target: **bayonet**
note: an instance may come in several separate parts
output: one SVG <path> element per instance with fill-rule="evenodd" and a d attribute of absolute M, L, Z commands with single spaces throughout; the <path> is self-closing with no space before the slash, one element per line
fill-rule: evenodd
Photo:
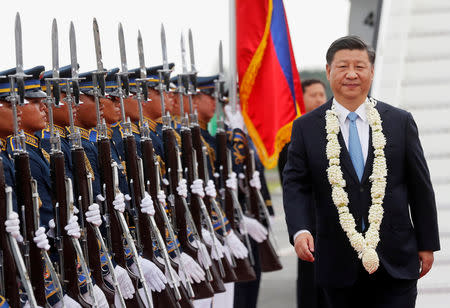
<path fill-rule="evenodd" d="M 23 66 L 23 61 L 22 38 L 22 34 L 20 14 L 17 12 L 15 22 L 15 41 L 16 63 L 16 74 L 10 77 L 10 90 L 14 93 L 13 97 L 16 99 L 14 103 L 19 103 L 19 105 L 23 105 L 24 103 L 25 88 L 24 83 L 24 77 L 26 77 L 24 73 Z M 15 92 L 15 83 L 17 83 L 17 90 L 19 97 L 18 101 Z M 15 133 L 17 133 L 17 125 L 15 125 Z"/>
<path fill-rule="evenodd" d="M 168 60 L 167 53 L 166 37 L 165 32 L 164 26 L 165 25 L 161 24 L 161 44 L 162 48 L 163 66 L 163 70 L 169 70 Z"/>
<path fill-rule="evenodd" d="M 196 93 L 197 87 L 197 71 L 195 65 L 195 58 L 193 41 L 193 37 L 191 29 L 189 29 L 189 34 L 188 32 L 189 38 L 189 42 L 190 58 L 191 70 L 190 74 L 189 74 L 192 87 L 192 93 Z M 192 109 L 191 107 L 191 111 L 192 113 Z"/>
<path fill-rule="evenodd" d="M 145 80 L 147 77 L 147 72 L 145 64 L 144 51 L 143 46 L 143 42 L 140 30 L 138 30 L 138 42 L 137 40 L 138 46 L 139 65 L 140 69 L 140 78 L 141 80 L 139 82 L 143 97 L 143 100 L 146 101 L 148 100 L 148 91 L 147 84 Z M 141 123 L 143 123 L 143 116 L 141 116 Z M 139 87 L 138 83 L 136 86 L 137 87 Z M 137 84 L 138 82 L 137 80 L 136 82 Z"/>
<path fill-rule="evenodd" d="M 118 33 L 119 41 L 119 45 L 121 64 L 121 79 L 125 93 L 124 93 L 126 97 L 129 96 L 129 81 L 128 74 L 127 61 L 125 43 L 124 37 L 123 28 L 121 23 L 119 23 Z"/>
<path fill-rule="evenodd" d="M 79 73 L 78 71 L 79 67 L 77 59 L 77 54 L 76 39 L 74 25 L 72 21 L 70 24 L 69 40 L 70 44 L 71 70 L 71 74 L 72 80 L 71 79 L 72 87 L 72 91 L 75 101 L 75 102 L 78 106 L 79 103 L 80 90 L 79 87 Z M 69 93 L 69 89 L 67 89 L 67 93 Z"/>
<path fill-rule="evenodd" d="M 60 100 L 59 71 L 59 53 L 58 30 L 57 23 L 56 19 L 53 19 L 52 26 L 52 79 L 51 83 L 52 85 L 53 99 L 54 98 L 53 102 L 55 105 L 59 105 Z"/>
<path fill-rule="evenodd" d="M 181 33 L 181 38 L 180 42 L 181 48 L 182 68 L 183 74 L 187 74 L 188 73 L 186 59 L 186 55 L 185 40 L 184 35 L 185 34 Z"/>
<path fill-rule="evenodd" d="M 189 43 L 190 57 L 191 71 L 192 75 L 193 73 L 197 73 L 195 65 L 194 47 L 193 44 L 193 38 L 191 29 L 190 28 L 188 33 L 189 37 Z"/>
<path fill-rule="evenodd" d="M 98 24 L 96 18 L 94 18 L 93 21 L 93 32 L 94 36 L 95 48 L 97 64 L 97 71 L 95 74 L 97 85 L 100 90 L 101 96 L 105 96 L 105 70 L 103 66 L 102 57 L 101 46 L 99 30 Z"/>
<path fill-rule="evenodd" d="M 20 14 L 18 13 L 16 14 L 15 25 L 15 42 L 16 62 L 16 74 L 19 75 L 24 75 L 23 65 L 23 61 L 22 40 L 22 34 L 21 23 Z"/>

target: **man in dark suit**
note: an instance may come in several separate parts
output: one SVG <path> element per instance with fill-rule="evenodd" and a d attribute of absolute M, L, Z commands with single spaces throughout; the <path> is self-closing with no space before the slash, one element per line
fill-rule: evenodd
<path fill-rule="evenodd" d="M 410 113 L 367 97 L 374 74 L 375 53 L 358 37 L 348 36 L 339 39 L 332 43 L 327 53 L 327 75 L 334 97 L 324 105 L 305 115 L 294 122 L 287 164 L 284 171 L 283 192 L 285 210 L 290 240 L 302 260 L 315 262 L 317 284 L 322 287 L 330 307 L 414 307 L 417 294 L 417 279 L 430 271 L 433 261 L 433 251 L 440 250 L 435 199 L 428 169 L 419 139 L 416 125 Z M 332 116 L 336 118 L 338 148 L 338 159 L 333 161 L 333 149 L 326 144 L 334 137 L 326 127 L 326 116 L 333 120 Z M 343 181 L 339 181 L 345 198 L 336 198 L 333 177 L 328 170 L 331 165 L 339 167 Z M 374 131 L 379 131 L 380 126 L 375 126 L 374 115 L 380 115 L 383 138 L 372 138 Z M 374 161 L 379 162 L 381 157 L 387 167 L 375 168 Z M 379 181 L 386 183 L 377 192 L 372 189 Z M 373 204 L 381 204 L 383 211 L 375 213 Z M 341 219 L 344 212 L 349 212 L 353 217 L 349 220 Z M 316 227 L 315 240 L 309 231 Z M 312 226 L 313 216 L 316 225 Z"/>

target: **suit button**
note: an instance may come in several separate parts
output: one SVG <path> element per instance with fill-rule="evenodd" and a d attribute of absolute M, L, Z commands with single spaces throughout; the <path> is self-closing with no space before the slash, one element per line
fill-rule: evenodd
<path fill-rule="evenodd" d="M 364 192 L 364 188 L 362 186 L 360 189 L 360 192 Z"/>

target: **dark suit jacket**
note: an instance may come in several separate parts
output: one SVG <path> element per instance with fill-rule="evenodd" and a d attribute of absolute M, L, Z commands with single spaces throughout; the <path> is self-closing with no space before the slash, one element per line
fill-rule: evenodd
<path fill-rule="evenodd" d="M 418 250 L 440 250 L 434 192 L 431 184 L 429 172 L 418 136 L 418 130 L 411 114 L 379 101 L 375 108 L 379 111 L 382 121 L 383 132 L 387 140 L 385 151 L 388 171 L 387 184 L 383 206 L 384 215 L 380 230 L 380 240 L 377 250 L 381 263 L 392 277 L 402 279 L 417 279 L 419 272 Z M 303 229 L 313 230 L 311 213 L 315 214 L 316 222 L 315 253 L 316 273 L 318 284 L 322 286 L 341 287 L 352 285 L 356 279 L 358 267 L 361 263 L 339 223 L 337 210 L 331 198 L 331 186 L 328 181 L 326 170 L 328 166 L 326 149 L 325 111 L 331 108 L 332 99 L 322 106 L 296 120 L 293 125 L 292 135 L 288 155 L 288 161 L 284 171 L 283 194 L 286 217 L 291 244 L 296 231 Z M 374 156 L 370 137 L 368 155 L 363 176 L 360 182 L 354 169 L 341 133 L 339 133 L 341 167 L 347 185 L 345 189 L 349 197 L 349 209 L 356 219 L 357 230 L 361 232 L 361 216 L 367 223 L 368 211 L 371 203 L 370 192 L 371 185 L 370 178 Z"/>

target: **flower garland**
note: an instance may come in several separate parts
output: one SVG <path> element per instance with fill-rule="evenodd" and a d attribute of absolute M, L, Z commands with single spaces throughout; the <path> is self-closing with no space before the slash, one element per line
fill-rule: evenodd
<path fill-rule="evenodd" d="M 338 211 L 340 224 L 350 241 L 351 246 L 355 249 L 365 268 L 369 274 L 375 273 L 379 266 L 379 260 L 376 248 L 380 240 L 379 235 L 379 231 L 383 216 L 384 211 L 382 205 L 385 194 L 387 170 L 387 166 L 384 151 L 386 140 L 382 131 L 381 118 L 375 107 L 377 101 L 370 97 L 365 103 L 368 121 L 372 131 L 372 143 L 374 150 L 374 158 L 372 175 L 369 178 L 372 183 L 371 192 L 372 205 L 369 210 L 368 221 L 370 225 L 365 235 L 356 231 L 356 225 L 354 217 L 349 211 L 348 205 L 349 201 L 347 192 L 343 189 L 346 185 L 340 165 L 340 152 L 341 148 L 338 139 L 338 135 L 340 128 L 338 117 L 334 104 L 331 109 L 326 111 L 326 121 L 327 141 L 326 152 L 329 162 L 329 166 L 327 170 L 328 179 L 332 187 L 332 199 Z"/>

